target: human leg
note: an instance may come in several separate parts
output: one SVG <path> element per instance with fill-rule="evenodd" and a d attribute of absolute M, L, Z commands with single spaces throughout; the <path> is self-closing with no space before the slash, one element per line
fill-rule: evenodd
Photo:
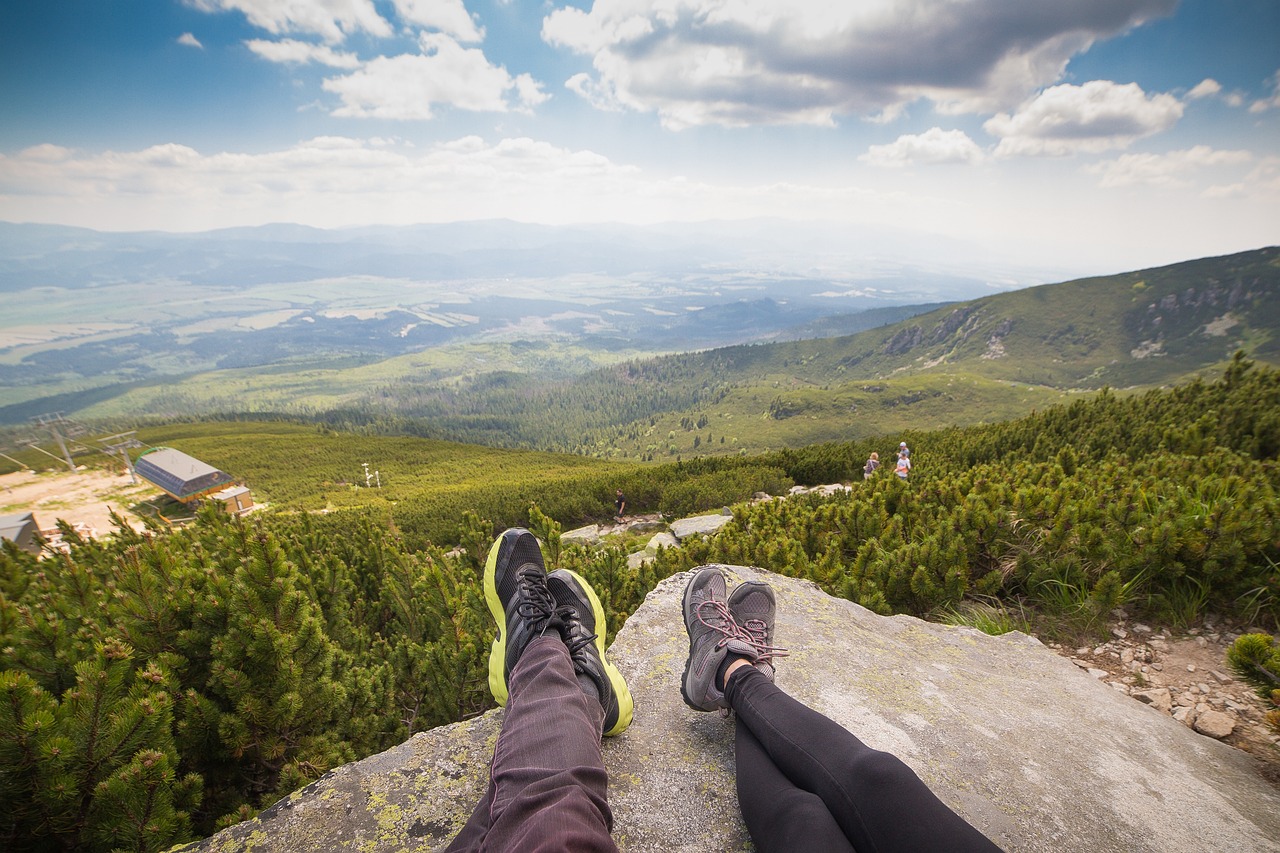
<path fill-rule="evenodd" d="M 499 627 L 490 658 L 490 687 L 500 681 L 507 710 L 493 756 L 488 791 L 448 850 L 452 852 L 479 850 L 617 850 L 609 835 L 612 819 L 606 797 L 607 779 L 599 744 L 605 716 L 598 687 L 586 694 L 578 667 L 595 653 L 582 647 L 595 637 L 584 631 L 579 613 L 591 604 L 573 596 L 561 604 L 550 593 L 536 540 L 525 530 L 506 531 L 491 551 L 485 577 L 485 594 Z M 595 668 L 603 669 L 602 657 Z"/>
<path fill-rule="evenodd" d="M 684 607 L 686 627 L 690 635 L 690 654 L 681 688 L 686 703 L 699 710 L 734 709 L 739 729 L 747 728 L 762 752 L 739 751 L 738 782 L 740 801 L 749 829 L 760 822 L 746 810 L 769 809 L 765 797 L 777 794 L 779 773 L 798 789 L 816 795 L 854 848 L 889 853 L 901 850 L 993 851 L 999 848 L 942 803 L 906 765 L 892 755 L 869 748 L 844 728 L 784 693 L 772 683 L 772 658 L 783 653 L 773 646 L 774 604 L 772 590 L 757 582 L 744 584 L 727 597 L 725 580 L 717 568 L 698 570 L 686 588 Z M 777 813 L 786 833 L 804 833 L 808 827 L 793 817 Z M 750 748 L 754 743 L 744 739 L 738 743 Z M 808 849 L 822 849 L 816 839 Z M 752 837 L 763 850 L 764 837 L 759 839 Z"/>
<path fill-rule="evenodd" d="M 843 727 L 783 692 L 752 666 L 735 671 L 725 687 L 726 698 L 736 715 L 738 725 L 748 728 L 780 771 L 798 786 L 819 796 L 856 849 L 882 851 L 997 851 L 994 844 L 940 801 L 909 767 L 890 753 L 871 749 Z"/>
<path fill-rule="evenodd" d="M 735 742 L 736 786 L 741 812 L 755 847 L 761 853 L 773 853 L 777 851 L 823 851 L 827 853 L 840 853 L 854 849 L 820 797 L 798 787 L 780 771 L 748 727 L 740 723 L 736 725 Z"/>

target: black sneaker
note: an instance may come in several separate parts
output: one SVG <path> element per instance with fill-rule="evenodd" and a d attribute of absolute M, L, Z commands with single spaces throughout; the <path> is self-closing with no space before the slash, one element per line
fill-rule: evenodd
<path fill-rule="evenodd" d="M 598 699 L 605 713 L 602 729 L 605 736 L 617 735 L 628 727 L 633 717 L 633 701 L 623 675 L 606 659 L 604 641 L 606 616 L 597 595 L 587 581 L 569 569 L 558 569 L 547 576 L 547 587 L 556 603 L 556 612 L 562 622 L 561 633 L 570 653 L 576 673 L 590 683 L 584 686 L 584 692 Z"/>
<path fill-rule="evenodd" d="M 787 656 L 787 650 L 773 646 L 776 604 L 774 592 L 769 584 L 759 581 L 744 581 L 729 594 L 727 606 L 733 619 L 755 648 L 757 655 L 754 665 L 772 682 L 776 676 L 772 658 Z"/>
<path fill-rule="evenodd" d="M 555 604 L 547 588 L 545 567 L 537 539 L 529 531 L 519 528 L 505 530 L 491 548 L 485 566 L 483 586 L 486 603 L 497 624 L 498 631 L 491 648 L 489 663 L 489 686 L 497 704 L 505 706 L 508 696 L 508 681 L 511 673 L 527 645 L 546 631 L 548 622 L 554 615 Z"/>

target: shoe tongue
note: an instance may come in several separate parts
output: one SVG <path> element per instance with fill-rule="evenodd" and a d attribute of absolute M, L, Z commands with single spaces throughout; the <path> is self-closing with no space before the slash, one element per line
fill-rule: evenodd
<path fill-rule="evenodd" d="M 578 672 L 576 676 L 581 689 L 588 697 L 600 701 L 601 699 L 600 690 L 599 686 L 594 679 L 584 673 Z"/>
<path fill-rule="evenodd" d="M 729 652 L 741 655 L 750 659 L 753 663 L 757 660 L 759 655 L 757 649 L 752 645 L 742 640 L 735 638 L 731 638 L 726 642 L 725 647 Z"/>

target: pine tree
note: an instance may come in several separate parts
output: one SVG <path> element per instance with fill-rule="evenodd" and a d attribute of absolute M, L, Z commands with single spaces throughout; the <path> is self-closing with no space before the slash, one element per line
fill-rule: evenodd
<path fill-rule="evenodd" d="M 133 649 L 116 639 L 96 646 L 94 656 L 75 665 L 76 683 L 57 700 L 23 672 L 0 672 L 0 759 L 7 771 L 0 774 L 0 789 L 7 802 L 5 834 L 12 850 L 45 849 L 52 843 L 71 849 L 157 851 L 191 838 L 190 810 L 199 802 L 202 781 L 195 774 L 177 777 L 178 758 L 172 735 L 172 700 L 169 675 L 155 664 L 136 671 Z"/>
<path fill-rule="evenodd" d="M 259 528 L 249 535 L 248 553 L 232 579 L 226 632 L 212 641 L 209 694 L 218 704 L 217 735 L 224 749 L 239 764 L 240 792 L 253 807 L 264 807 L 288 792 L 354 756 L 342 738 L 344 712 L 349 698 L 347 689 L 334 676 L 335 647 L 325 634 L 317 605 L 304 594 L 297 571 L 265 529 Z"/>

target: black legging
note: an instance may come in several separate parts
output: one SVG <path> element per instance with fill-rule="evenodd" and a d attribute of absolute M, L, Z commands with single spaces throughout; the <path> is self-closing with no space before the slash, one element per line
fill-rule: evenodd
<path fill-rule="evenodd" d="M 947 851 L 951 853 L 989 853 L 1000 849 L 938 799 L 910 768 L 892 754 L 871 749 L 840 725 L 784 693 L 752 666 L 737 669 L 725 688 L 725 697 L 737 717 L 736 752 L 738 798 L 754 846 L 761 851 L 857 851 L 861 853 L 894 853 L 898 851 Z"/>

